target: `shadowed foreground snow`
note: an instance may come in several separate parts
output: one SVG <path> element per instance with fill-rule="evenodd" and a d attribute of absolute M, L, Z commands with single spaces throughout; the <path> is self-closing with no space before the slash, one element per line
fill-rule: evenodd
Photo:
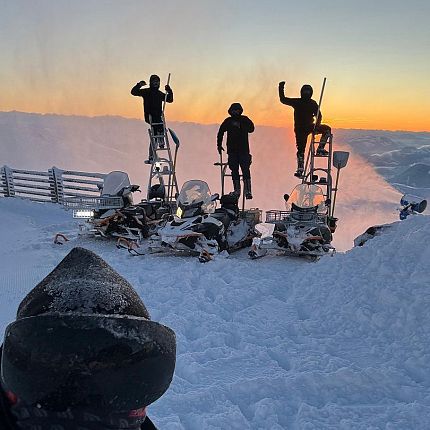
<path fill-rule="evenodd" d="M 2 246 L 0 250 L 0 327 L 2 334 L 7 323 L 13 319 L 20 300 L 39 281 L 76 245 L 94 250 L 135 287 L 154 319 L 173 328 L 177 334 L 178 352 L 175 376 L 169 391 L 149 409 L 149 415 L 162 430 L 191 429 L 427 429 L 430 421 L 430 318 L 428 310 L 430 305 L 428 262 L 430 258 L 430 225 L 428 216 L 415 216 L 393 224 L 386 234 L 346 253 L 324 258 L 316 263 L 274 255 L 254 261 L 248 259 L 245 251 L 202 265 L 194 258 L 152 255 L 137 258 L 116 249 L 113 242 L 77 237 L 77 229 L 69 214 L 56 205 L 1 198 L 0 203 L 0 234 Z M 55 232 L 65 233 L 73 240 L 61 246 L 51 244 Z"/>

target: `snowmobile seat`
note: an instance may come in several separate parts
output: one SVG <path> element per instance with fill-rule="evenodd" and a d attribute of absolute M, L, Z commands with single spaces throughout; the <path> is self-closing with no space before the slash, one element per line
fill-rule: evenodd
<path fill-rule="evenodd" d="M 237 217 L 239 214 L 239 208 L 238 203 L 239 197 L 235 194 L 229 193 L 231 194 L 224 195 L 220 198 L 221 208 L 230 211 L 230 213 L 234 213 L 234 217 Z"/>
<path fill-rule="evenodd" d="M 280 232 L 281 232 L 285 231 L 287 227 L 285 223 L 283 222 L 274 222 L 275 226 L 274 230 Z"/>
<path fill-rule="evenodd" d="M 157 210 L 161 204 L 161 202 L 142 202 L 137 205 L 137 206 L 141 208 L 145 213 L 147 218 L 152 219 L 150 220 L 156 219 L 156 214 Z"/>
<path fill-rule="evenodd" d="M 226 228 L 228 228 L 228 227 L 232 221 L 236 218 L 236 216 L 234 212 L 228 209 L 223 208 L 219 208 L 215 210 L 215 212 L 211 215 L 215 218 L 223 223 Z"/>
<path fill-rule="evenodd" d="M 149 200 L 158 199 L 165 200 L 165 189 L 164 185 L 160 184 L 156 184 L 151 186 L 148 194 L 148 198 Z"/>
<path fill-rule="evenodd" d="M 316 214 L 318 206 L 316 206 L 305 208 L 295 205 L 297 204 L 292 203 L 292 211 L 296 211 L 304 213 L 311 213 L 315 212 Z"/>

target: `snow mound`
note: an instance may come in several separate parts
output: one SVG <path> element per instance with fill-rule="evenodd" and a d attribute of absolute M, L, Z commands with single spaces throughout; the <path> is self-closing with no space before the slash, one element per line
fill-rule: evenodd
<path fill-rule="evenodd" d="M 40 204 L 10 199 L 0 199 L 0 235 L 3 245 L 0 251 L 1 284 L 0 323 L 2 331 L 14 317 L 19 302 L 73 247 L 80 246 L 94 251 L 134 286 L 154 319 L 174 329 L 177 336 L 177 363 L 173 383 L 165 395 L 149 408 L 148 414 L 160 428 L 167 429 L 341 429 L 427 429 L 430 421 L 430 312 L 430 299 L 428 263 L 430 259 L 430 225 L 428 216 L 418 215 L 392 224 L 385 234 L 376 237 L 361 247 L 313 262 L 279 256 L 248 260 L 245 250 L 203 265 L 193 258 L 164 256 L 133 257 L 116 249 L 112 242 L 91 240 L 76 235 L 76 226 L 70 219 L 70 214 L 50 204 Z M 72 240 L 61 246 L 52 244 L 52 235 L 60 229 Z"/>

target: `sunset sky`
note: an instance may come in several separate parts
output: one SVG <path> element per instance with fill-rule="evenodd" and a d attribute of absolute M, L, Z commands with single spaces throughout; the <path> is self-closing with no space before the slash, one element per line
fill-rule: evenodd
<path fill-rule="evenodd" d="M 303 3 L 293 0 L 169 0 L 0 0 L 0 110 L 83 115 L 118 115 L 133 118 L 142 117 L 141 101 L 130 95 L 130 88 L 139 80 L 148 80 L 151 73 L 160 74 L 163 86 L 170 71 L 176 101 L 165 110 L 168 120 L 220 124 L 231 102 L 241 101 L 246 113 L 259 125 L 292 126 L 292 109 L 278 103 L 277 83 L 285 79 L 287 96 L 297 96 L 302 83 L 312 84 L 317 101 L 323 77 L 328 79 L 322 109 L 325 121 L 338 128 L 358 128 L 430 131 L 430 2 L 426 0 L 311 0 Z"/>

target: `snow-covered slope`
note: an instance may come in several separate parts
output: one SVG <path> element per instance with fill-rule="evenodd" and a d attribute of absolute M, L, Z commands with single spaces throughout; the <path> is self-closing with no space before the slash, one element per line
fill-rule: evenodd
<path fill-rule="evenodd" d="M 13 319 L 18 304 L 25 294 L 55 266 L 73 246 L 82 246 L 94 250 L 133 284 L 155 319 L 173 328 L 177 333 L 178 350 L 175 376 L 169 391 L 149 409 L 149 414 L 163 430 L 241 429 L 427 429 L 430 421 L 430 374 L 427 369 L 430 358 L 430 298 L 428 264 L 430 257 L 430 225 L 428 216 L 411 216 L 406 221 L 394 223 L 387 233 L 370 240 L 365 246 L 312 263 L 279 256 L 249 261 L 244 250 L 228 258 L 219 258 L 207 264 L 200 264 L 194 258 L 157 256 L 132 257 L 128 253 L 117 250 L 112 242 L 78 238 L 70 215 L 57 206 L 12 199 L 0 199 L 0 331 Z M 66 233 L 72 240 L 61 246 L 52 244 L 53 235 L 59 231 Z"/>
<path fill-rule="evenodd" d="M 395 176 L 391 180 L 393 182 L 411 187 L 420 188 L 426 188 L 430 190 L 430 165 L 419 163 L 414 164 L 399 175 Z"/>

